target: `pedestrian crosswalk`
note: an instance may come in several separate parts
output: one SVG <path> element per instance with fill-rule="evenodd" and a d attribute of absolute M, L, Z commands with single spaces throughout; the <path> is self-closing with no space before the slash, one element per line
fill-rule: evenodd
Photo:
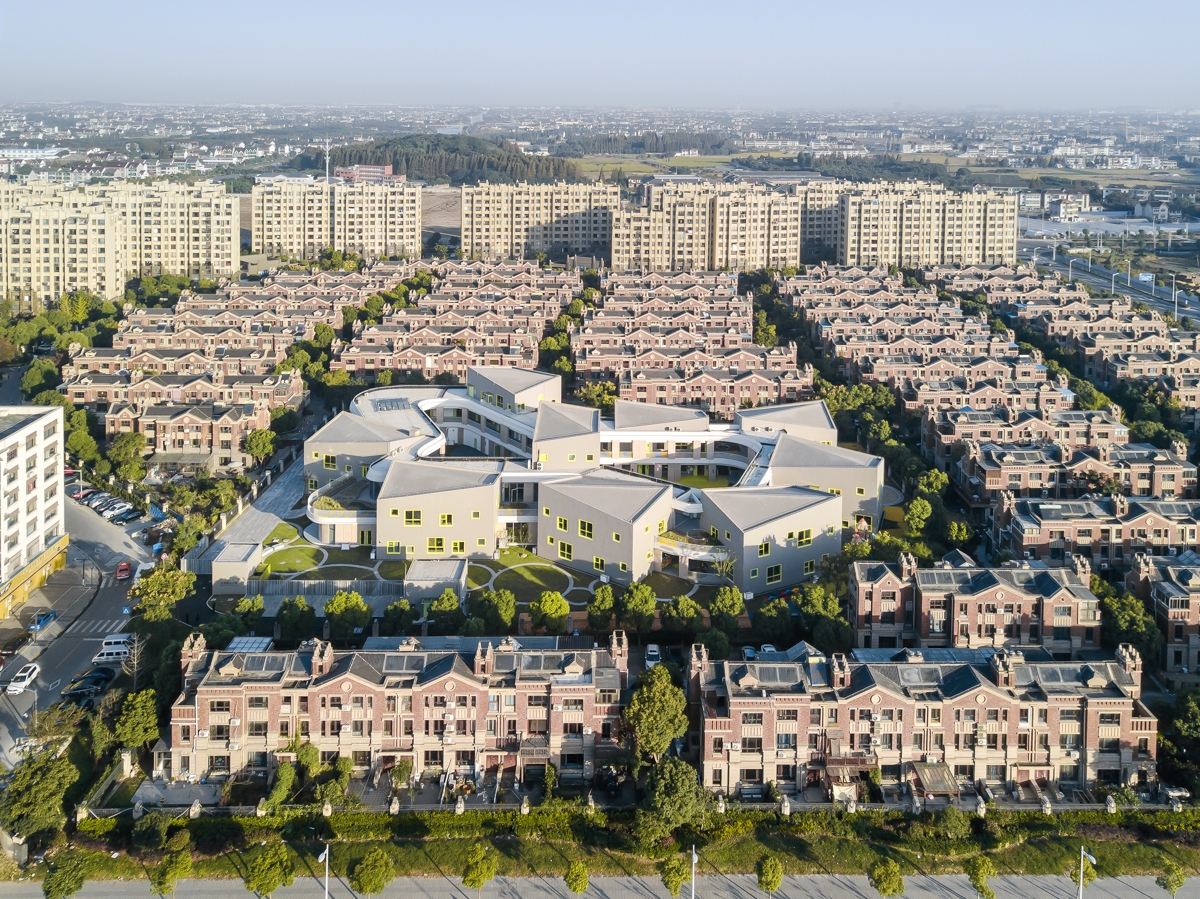
<path fill-rule="evenodd" d="M 64 631 L 65 635 L 81 636 L 94 635 L 104 635 L 117 632 L 127 624 L 127 619 L 121 618 L 120 619 L 104 620 L 97 619 L 91 620 L 77 620 Z"/>

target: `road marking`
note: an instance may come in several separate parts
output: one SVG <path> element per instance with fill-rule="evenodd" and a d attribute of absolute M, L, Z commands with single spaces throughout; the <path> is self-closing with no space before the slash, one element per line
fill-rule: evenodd
<path fill-rule="evenodd" d="M 53 690 L 58 688 L 61 683 L 61 679 L 59 679 L 45 686 L 47 690 Z"/>

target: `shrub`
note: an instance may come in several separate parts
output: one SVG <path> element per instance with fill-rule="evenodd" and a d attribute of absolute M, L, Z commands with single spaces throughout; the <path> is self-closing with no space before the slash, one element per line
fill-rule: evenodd
<path fill-rule="evenodd" d="M 384 889 L 395 877 L 395 869 L 390 857 L 382 848 L 377 847 L 370 850 L 355 867 L 350 876 L 350 884 L 355 891 L 361 894 L 375 894 L 382 893 Z"/>
<path fill-rule="evenodd" d="M 153 813 L 143 816 L 134 826 L 132 836 L 133 847 L 143 851 L 156 851 L 162 849 L 166 844 L 170 819 L 164 815 Z"/>
<path fill-rule="evenodd" d="M 102 838 L 115 830 L 117 825 L 116 819 L 110 818 L 86 818 L 76 825 L 77 832 L 91 838 Z"/>

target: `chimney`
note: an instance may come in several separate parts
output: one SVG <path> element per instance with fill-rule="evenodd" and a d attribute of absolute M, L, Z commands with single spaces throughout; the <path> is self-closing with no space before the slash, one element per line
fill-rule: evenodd
<path fill-rule="evenodd" d="M 1011 514 L 1015 509 L 1016 495 L 1011 491 L 1005 490 L 1000 492 L 1000 506 L 1002 512 Z"/>
<path fill-rule="evenodd" d="M 1189 445 L 1187 439 L 1176 439 L 1171 442 L 1170 448 L 1173 453 L 1180 458 L 1186 460 L 1188 456 Z"/>
<path fill-rule="evenodd" d="M 1113 506 L 1114 512 L 1117 516 L 1122 517 L 1127 515 L 1129 511 L 1129 502 L 1128 497 L 1121 495 L 1117 495 L 1113 497 Z"/>
<path fill-rule="evenodd" d="M 1130 694 L 1133 699 L 1140 699 L 1143 667 L 1139 652 L 1131 644 L 1121 643 L 1116 650 L 1116 659 L 1122 670 L 1131 676 L 1133 680 L 1133 684 L 1129 689 Z"/>
<path fill-rule="evenodd" d="M 1015 682 L 1014 668 L 1024 664 L 1024 657 L 1022 653 L 1001 649 L 992 657 L 991 664 L 992 671 L 997 687 L 1012 688 Z"/>
<path fill-rule="evenodd" d="M 609 653 L 621 674 L 622 684 L 625 685 L 627 681 L 629 662 L 629 648 L 625 630 L 615 630 L 610 637 L 609 644 Z"/>
<path fill-rule="evenodd" d="M 492 645 L 489 640 L 486 644 L 481 642 L 477 646 L 475 655 L 473 668 L 475 675 L 483 677 L 491 674 L 493 659 L 493 654 Z"/>
<path fill-rule="evenodd" d="M 1126 587 L 1133 586 L 1132 592 L 1138 595 L 1144 599 L 1148 598 L 1149 580 L 1152 570 L 1150 556 L 1145 553 L 1136 553 L 1132 560 L 1126 582 Z"/>
<path fill-rule="evenodd" d="M 185 672 L 190 663 L 200 661 L 206 653 L 206 640 L 201 632 L 193 632 L 186 637 L 181 650 L 181 666 Z"/>
<path fill-rule="evenodd" d="M 915 577 L 917 566 L 917 562 L 915 556 L 909 552 L 901 552 L 898 556 L 898 561 L 900 572 L 900 577 L 904 580 L 909 580 Z"/>
<path fill-rule="evenodd" d="M 706 645 L 699 643 L 693 643 L 690 654 L 688 675 L 685 685 L 685 689 L 690 700 L 697 700 L 700 696 L 700 681 L 708 661 L 708 651 Z"/>
<path fill-rule="evenodd" d="M 843 689 L 848 687 L 850 682 L 850 670 L 847 658 L 843 653 L 834 653 L 830 659 L 830 675 L 832 686 L 836 689 Z"/>
<path fill-rule="evenodd" d="M 1108 463 L 1111 459 L 1112 444 L 1106 441 L 1098 444 L 1097 447 L 1097 456 L 1100 462 Z"/>
<path fill-rule="evenodd" d="M 313 639 L 312 672 L 314 677 L 323 676 L 330 673 L 334 659 L 333 649 L 331 643 L 318 639 Z"/>
<path fill-rule="evenodd" d="M 1084 584 L 1090 584 L 1091 570 L 1091 564 L 1089 558 L 1077 552 L 1072 555 L 1072 566 L 1074 573 L 1080 577 Z"/>

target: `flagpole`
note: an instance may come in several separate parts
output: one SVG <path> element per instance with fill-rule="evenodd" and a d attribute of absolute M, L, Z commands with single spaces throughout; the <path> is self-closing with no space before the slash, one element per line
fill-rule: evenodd
<path fill-rule="evenodd" d="M 691 848 L 691 899 L 695 899 L 695 867 L 697 859 L 694 843 Z"/>
<path fill-rule="evenodd" d="M 325 899 L 328 899 L 329 895 L 329 843 L 325 842 L 325 851 L 323 855 L 325 863 L 324 892 Z"/>

